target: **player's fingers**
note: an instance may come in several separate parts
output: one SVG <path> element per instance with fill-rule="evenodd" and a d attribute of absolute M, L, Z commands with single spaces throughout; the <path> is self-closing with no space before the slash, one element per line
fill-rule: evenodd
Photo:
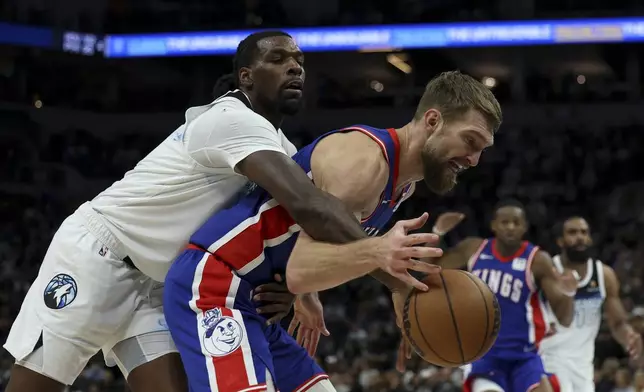
<path fill-rule="evenodd" d="M 319 324 L 318 328 L 320 332 L 321 333 L 325 336 L 330 336 L 330 333 L 326 327 L 324 319 L 322 318 Z"/>
<path fill-rule="evenodd" d="M 264 314 L 281 313 L 283 312 L 288 313 L 290 310 L 290 304 L 280 303 L 277 303 L 273 304 L 268 304 L 257 308 L 256 310 L 258 314 Z"/>
<path fill-rule="evenodd" d="M 416 246 L 410 247 L 405 247 L 401 249 L 397 252 L 395 254 L 396 257 L 403 260 L 413 258 L 419 259 L 428 258 L 433 258 L 442 257 L 443 253 L 442 249 L 436 247 Z"/>
<path fill-rule="evenodd" d="M 404 373 L 406 366 L 406 359 L 402 340 L 401 342 L 398 349 L 396 365 L 396 370 L 401 373 Z"/>
<path fill-rule="evenodd" d="M 299 320 L 294 316 L 291 321 L 288 327 L 287 333 L 289 334 L 287 335 L 293 336 L 295 331 L 299 324 Z"/>
<path fill-rule="evenodd" d="M 288 313 L 289 312 L 279 312 L 269 319 L 267 320 L 266 325 L 278 324 L 282 318 L 283 319 Z"/>
<path fill-rule="evenodd" d="M 320 335 L 319 331 L 312 331 L 312 332 L 308 341 L 306 349 L 309 355 L 312 357 L 315 355 L 319 341 Z"/>
<path fill-rule="evenodd" d="M 274 274 L 274 278 L 276 282 L 280 283 L 284 283 L 285 281 L 285 277 L 281 274 Z"/>
<path fill-rule="evenodd" d="M 301 326 L 299 327 L 297 333 L 296 341 L 299 346 L 303 346 L 303 343 L 305 339 L 305 336 L 306 328 L 305 328 Z"/>
<path fill-rule="evenodd" d="M 406 262 L 405 268 L 408 269 L 420 272 L 428 273 L 429 274 L 438 273 L 441 271 L 441 267 L 437 265 L 424 262 L 412 259 Z"/>
<path fill-rule="evenodd" d="M 415 230 L 421 228 L 427 221 L 429 216 L 427 213 L 423 213 L 422 215 L 416 218 L 411 219 L 407 220 L 402 220 L 397 222 L 396 225 L 404 229 L 406 232 L 411 230 Z"/>
<path fill-rule="evenodd" d="M 409 246 L 429 244 L 437 244 L 440 242 L 440 238 L 438 235 L 431 233 L 414 233 L 412 234 L 408 234 L 403 241 L 404 245 Z"/>
<path fill-rule="evenodd" d="M 253 295 L 253 301 L 277 302 L 282 303 L 292 303 L 294 299 L 294 295 L 288 292 L 277 292 L 274 291 L 270 292 L 265 292 Z"/>
<path fill-rule="evenodd" d="M 404 272 L 400 272 L 394 271 L 389 272 L 391 275 L 400 280 L 406 284 L 415 288 L 422 291 L 428 291 L 428 286 L 413 277 L 405 270 Z"/>

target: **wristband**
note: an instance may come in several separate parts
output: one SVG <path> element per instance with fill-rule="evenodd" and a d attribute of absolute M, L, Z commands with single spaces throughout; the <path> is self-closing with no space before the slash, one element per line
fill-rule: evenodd
<path fill-rule="evenodd" d="M 436 227 L 435 225 L 432 229 L 432 233 L 438 235 L 440 237 L 444 236 L 446 233 L 439 231 Z"/>

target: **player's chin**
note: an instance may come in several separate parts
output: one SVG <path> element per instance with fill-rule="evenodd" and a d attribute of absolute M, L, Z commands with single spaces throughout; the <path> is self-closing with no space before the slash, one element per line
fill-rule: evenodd
<path fill-rule="evenodd" d="M 442 178 L 434 178 L 430 181 L 426 181 L 428 188 L 433 192 L 439 195 L 444 195 L 451 191 L 455 186 L 457 182 L 457 176 L 450 171 L 450 173 L 446 173 Z"/>
<path fill-rule="evenodd" d="M 280 108 L 280 112 L 285 115 L 294 115 L 298 113 L 302 106 L 302 98 L 292 98 L 290 99 L 284 99 L 281 103 Z"/>

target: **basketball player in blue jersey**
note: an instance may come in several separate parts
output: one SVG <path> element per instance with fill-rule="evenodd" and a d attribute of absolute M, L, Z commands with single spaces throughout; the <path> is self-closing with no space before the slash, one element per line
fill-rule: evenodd
<path fill-rule="evenodd" d="M 569 327 L 562 326 L 554 320 L 546 337 L 540 346 L 540 350 L 546 371 L 556 374 L 561 392 L 591 392 L 595 390 L 593 365 L 595 349 L 595 341 L 599 331 L 602 319 L 602 313 L 605 313 L 607 322 L 613 337 L 621 344 L 632 359 L 637 361 L 642 351 L 642 338 L 628 323 L 628 316 L 620 298 L 619 281 L 613 269 L 600 261 L 592 258 L 592 239 L 589 225 L 583 217 L 570 217 L 564 221 L 558 231 L 557 243 L 561 250 L 561 254 L 553 257 L 556 268 L 561 271 L 565 268 L 572 269 L 578 278 L 574 319 Z"/>
<path fill-rule="evenodd" d="M 165 280 L 164 307 L 169 328 L 180 352 L 188 377 L 191 391 L 198 392 L 215 390 L 222 392 L 245 391 L 335 391 L 323 371 L 297 342 L 278 325 L 267 326 L 263 315 L 256 311 L 254 287 L 271 280 L 273 273 L 285 271 L 288 288 L 298 295 L 296 310 L 297 320 L 307 333 L 300 342 L 310 350 L 324 325 L 315 316 L 320 313 L 316 292 L 335 287 L 384 266 L 373 255 L 408 255 L 404 268 L 435 273 L 437 268 L 413 259 L 421 256 L 443 254 L 439 249 L 412 245 L 437 240 L 434 234 L 407 234 L 409 230 L 422 226 L 427 218 L 426 214 L 416 219 L 398 222 L 387 234 L 340 246 L 315 241 L 302 231 L 289 214 L 266 190 L 250 183 L 235 205 L 214 215 L 191 237 L 189 247 L 176 259 Z M 454 186 L 460 171 L 477 164 L 482 150 L 491 145 L 501 117 L 500 107 L 490 91 L 474 79 L 456 72 L 447 72 L 430 81 L 413 120 L 400 129 L 379 129 L 361 125 L 329 132 L 299 151 L 293 158 L 319 188 L 339 198 L 370 235 L 377 235 L 400 204 L 412 194 L 416 181 L 424 180 L 437 193 L 445 193 Z"/>
<path fill-rule="evenodd" d="M 548 324 L 544 300 L 548 301 L 560 324 L 570 326 L 574 312 L 574 297 L 576 290 L 576 281 L 571 271 L 566 269 L 560 274 L 554 267 L 551 257 L 536 246 L 523 240 L 528 224 L 523 206 L 518 201 L 509 200 L 499 203 L 495 208 L 491 228 L 496 237 L 488 239 L 469 237 L 444 253 L 437 263 L 444 268 L 466 268 L 487 283 L 497 297 L 501 310 L 501 325 L 499 335 L 492 349 L 481 359 L 473 363 L 463 390 L 474 392 L 510 392 L 549 391 L 551 387 L 538 352 L 539 343 L 545 335 Z"/>

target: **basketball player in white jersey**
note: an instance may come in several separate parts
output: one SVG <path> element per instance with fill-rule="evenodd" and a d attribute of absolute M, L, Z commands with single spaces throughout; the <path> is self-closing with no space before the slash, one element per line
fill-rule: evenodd
<path fill-rule="evenodd" d="M 239 88 L 207 105 L 188 109 L 183 124 L 120 180 L 69 216 L 58 229 L 45 256 L 38 275 L 24 301 L 4 346 L 16 359 L 6 392 L 59 392 L 76 379 L 92 356 L 102 350 L 108 364 L 119 366 L 133 392 L 179 392 L 188 390 L 180 358 L 168 332 L 161 304 L 161 285 L 170 264 L 194 231 L 215 211 L 230 205 L 249 180 L 266 189 L 313 239 L 342 244 L 367 237 L 364 231 L 342 202 L 314 186 L 304 171 L 290 157 L 296 150 L 279 129 L 284 115 L 294 114 L 300 106 L 304 78 L 303 55 L 289 34 L 267 31 L 250 35 L 240 43 L 233 63 L 235 72 L 233 79 Z M 378 263 L 385 270 L 377 270 L 371 275 L 389 285 L 401 279 L 409 284 L 426 287 L 409 275 L 406 267 L 410 262 L 399 254 L 383 254 Z"/>
<path fill-rule="evenodd" d="M 593 365 L 595 342 L 602 320 L 602 310 L 605 315 L 613 337 L 620 343 L 633 359 L 639 358 L 642 351 L 642 338 L 628 323 L 628 316 L 619 297 L 619 282 L 612 268 L 591 257 L 592 240 L 589 226 L 585 219 L 580 217 L 571 217 L 564 221 L 557 241 L 562 253 L 552 258 L 555 266 L 560 272 L 565 268 L 571 269 L 576 273 L 578 280 L 578 287 L 575 298 L 575 314 L 571 325 L 566 328 L 557 323 L 552 324 L 548 336 L 541 342 L 540 350 L 546 371 L 555 374 L 559 380 L 561 392 L 591 392 L 595 390 L 593 381 L 594 371 Z"/>

